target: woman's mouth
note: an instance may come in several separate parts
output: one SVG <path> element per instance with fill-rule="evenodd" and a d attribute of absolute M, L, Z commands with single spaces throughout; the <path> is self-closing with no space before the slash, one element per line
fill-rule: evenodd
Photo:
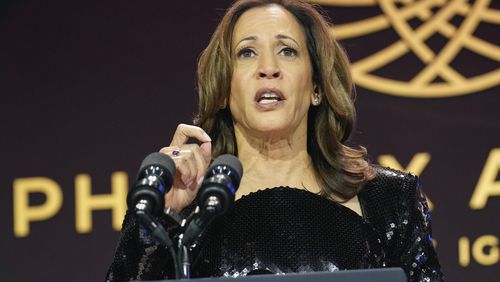
<path fill-rule="evenodd" d="M 268 92 L 270 93 L 264 93 L 257 101 L 258 103 L 263 104 L 267 104 L 282 100 L 279 96 L 279 95 L 273 92 Z"/>
<path fill-rule="evenodd" d="M 285 99 L 283 94 L 282 93 L 279 89 L 271 88 L 263 88 L 258 90 L 255 96 L 255 100 L 258 107 L 261 108 L 270 110 L 275 108 L 283 103 L 286 99 Z"/>

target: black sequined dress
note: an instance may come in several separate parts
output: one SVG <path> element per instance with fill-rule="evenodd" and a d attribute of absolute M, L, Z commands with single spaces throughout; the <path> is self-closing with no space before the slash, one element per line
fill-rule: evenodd
<path fill-rule="evenodd" d="M 362 210 L 362 217 L 348 208 L 305 190 L 286 187 L 279 187 L 257 191 L 239 199 L 229 213 L 215 220 L 201 237 L 193 250 L 193 260 L 192 271 L 193 277 L 221 276 L 234 277 L 263 273 L 277 273 L 320 271 L 334 271 L 350 269 L 390 267 L 402 267 L 411 281 L 443 281 L 440 266 L 432 243 L 429 211 L 416 176 L 376 166 L 377 176 L 365 186 L 358 196 Z M 174 278 L 171 256 L 135 223 L 134 217 L 127 213 L 114 259 L 105 281 L 153 280 Z M 160 219 L 172 235 L 178 232 L 178 226 L 164 218 Z"/>

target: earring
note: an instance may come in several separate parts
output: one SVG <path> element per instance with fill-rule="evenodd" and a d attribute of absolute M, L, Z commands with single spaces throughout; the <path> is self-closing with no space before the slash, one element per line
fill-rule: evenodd
<path fill-rule="evenodd" d="M 321 100 L 321 95 L 318 93 L 314 93 L 313 98 L 312 104 L 315 106 L 318 106 L 320 104 Z"/>

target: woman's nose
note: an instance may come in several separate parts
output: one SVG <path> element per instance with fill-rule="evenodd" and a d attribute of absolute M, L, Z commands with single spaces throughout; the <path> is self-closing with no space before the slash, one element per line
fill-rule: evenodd
<path fill-rule="evenodd" d="M 258 74 L 258 78 L 263 79 L 272 79 L 281 78 L 282 74 L 278 64 L 277 64 L 276 60 L 277 59 L 272 56 L 263 56 L 260 61 Z"/>

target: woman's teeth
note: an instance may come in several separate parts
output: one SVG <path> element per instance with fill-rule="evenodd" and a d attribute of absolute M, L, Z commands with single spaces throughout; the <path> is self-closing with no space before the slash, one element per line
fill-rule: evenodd
<path fill-rule="evenodd" d="M 265 93 L 259 98 L 258 103 L 265 104 L 274 103 L 272 102 L 280 101 L 279 95 L 278 95 L 275 93 Z"/>
<path fill-rule="evenodd" d="M 273 103 L 279 100 L 275 99 L 263 99 L 261 100 L 257 103 L 264 104 L 268 104 Z"/>

